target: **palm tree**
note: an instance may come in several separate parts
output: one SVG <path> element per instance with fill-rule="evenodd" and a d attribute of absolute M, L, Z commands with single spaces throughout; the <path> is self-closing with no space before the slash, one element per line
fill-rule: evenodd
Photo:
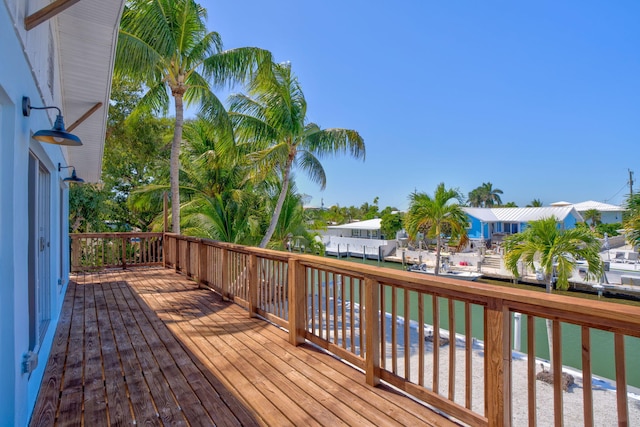
<path fill-rule="evenodd" d="M 528 207 L 542 207 L 543 205 L 542 201 L 541 200 L 536 198 L 537 199 L 533 199 L 531 203 L 526 206 Z"/>
<path fill-rule="evenodd" d="M 292 169 L 299 166 L 310 178 L 324 189 L 326 182 L 325 172 L 320 162 L 319 157 L 341 153 L 349 154 L 355 158 L 365 158 L 365 147 L 363 139 L 356 131 L 336 128 L 323 130 L 316 123 L 307 123 L 307 103 L 297 78 L 292 73 L 289 63 L 273 65 L 274 80 L 267 81 L 255 81 L 250 88 L 250 96 L 242 95 L 231 96 L 230 115 L 236 127 L 239 141 L 258 145 L 264 147 L 254 158 L 259 166 L 266 171 L 277 170 L 280 175 L 282 184 L 269 226 L 259 246 L 266 247 L 274 233 L 289 187 Z"/>
<path fill-rule="evenodd" d="M 468 202 L 470 206 L 475 207 L 489 207 L 498 206 L 502 204 L 500 194 L 503 194 L 503 191 L 499 189 L 494 189 L 492 183 L 488 182 L 478 187 L 470 192 L 468 196 Z"/>
<path fill-rule="evenodd" d="M 226 115 L 223 105 L 212 92 L 212 85 L 219 87 L 238 81 L 243 81 L 270 68 L 262 65 L 271 63 L 271 54 L 265 50 L 247 47 L 224 51 L 220 35 L 216 32 L 207 32 L 205 20 L 207 16 L 206 10 L 192 0 L 132 0 L 127 2 L 121 20 L 116 56 L 115 74 L 128 76 L 141 83 L 146 90 L 139 107 L 167 111 L 170 102 L 169 93 L 173 99 L 175 110 L 175 122 L 170 161 L 170 181 L 172 205 L 172 232 L 180 233 L 179 157 L 183 126 L 184 104 L 200 106 L 200 111 L 209 118 L 224 124 Z"/>
<path fill-rule="evenodd" d="M 483 198 L 480 189 L 481 188 L 477 188 L 468 193 L 468 202 L 469 206 L 474 207 L 482 207 L 483 205 Z"/>
<path fill-rule="evenodd" d="M 255 245 L 259 241 L 266 211 L 266 199 L 263 185 L 269 181 L 259 180 L 254 176 L 252 164 L 248 160 L 250 146 L 228 144 L 223 131 L 208 121 L 200 117 L 196 120 L 186 122 L 184 131 L 185 143 L 182 155 L 183 159 L 183 179 L 181 185 L 182 191 L 191 196 L 180 205 L 184 215 L 185 234 L 246 245 Z"/>
<path fill-rule="evenodd" d="M 640 193 L 634 193 L 627 198 L 626 205 L 628 212 L 623 223 L 627 236 L 627 240 L 633 245 L 640 245 Z"/>
<path fill-rule="evenodd" d="M 433 197 L 425 193 L 414 192 L 410 197 L 410 206 L 404 221 L 409 234 L 413 239 L 420 232 L 425 232 L 427 237 L 437 239 L 435 275 L 439 274 L 441 248 L 443 235 L 446 229 L 450 232 L 453 239 L 457 239 L 460 245 L 465 244 L 468 239 L 466 229 L 469 219 L 461 207 L 462 195 L 457 189 L 446 189 L 444 183 L 440 183 L 437 187 Z"/>
<path fill-rule="evenodd" d="M 602 276 L 603 272 L 602 262 L 599 255 L 600 242 L 590 230 L 583 228 L 575 228 L 567 230 L 560 229 L 557 219 L 553 217 L 530 222 L 528 226 L 523 232 L 507 236 L 503 241 L 505 252 L 504 259 L 506 267 L 513 273 L 515 277 L 519 277 L 518 264 L 522 260 L 527 267 L 536 270 L 535 263 L 539 263 L 545 277 L 547 293 L 551 293 L 554 280 L 558 289 L 564 290 L 569 287 L 569 280 L 574 270 L 578 259 L 584 259 L 588 263 L 587 280 L 598 279 Z M 549 354 L 552 354 L 552 328 L 551 320 L 547 319 L 547 328 L 549 347 Z"/>
<path fill-rule="evenodd" d="M 504 194 L 502 190 L 493 188 L 492 183 L 488 182 L 482 184 L 481 188 L 481 192 L 483 199 L 484 203 L 484 207 L 492 207 L 498 205 L 498 206 L 502 204 L 501 197 L 500 199 L 500 194 Z"/>
<path fill-rule="evenodd" d="M 583 215 L 585 221 L 591 221 L 591 227 L 593 228 L 597 225 L 601 223 L 601 220 L 602 216 L 601 212 L 596 209 L 590 209 L 586 211 L 585 211 Z"/>
<path fill-rule="evenodd" d="M 640 212 L 636 212 L 627 218 L 629 219 L 624 222 L 624 226 L 627 233 L 627 238 L 630 243 L 635 246 L 640 245 Z"/>

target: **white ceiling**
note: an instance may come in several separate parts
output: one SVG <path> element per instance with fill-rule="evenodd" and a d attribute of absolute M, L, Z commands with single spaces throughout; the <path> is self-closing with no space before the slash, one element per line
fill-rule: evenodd
<path fill-rule="evenodd" d="M 67 128 L 96 104 L 101 102 L 102 106 L 71 132 L 82 140 L 83 147 L 68 147 L 69 163 L 76 167 L 77 174 L 88 182 L 98 182 L 100 177 L 112 75 L 119 24 L 125 0 L 81 0 L 61 13 L 55 18 L 58 22 L 63 102 L 62 108 L 65 124 Z"/>

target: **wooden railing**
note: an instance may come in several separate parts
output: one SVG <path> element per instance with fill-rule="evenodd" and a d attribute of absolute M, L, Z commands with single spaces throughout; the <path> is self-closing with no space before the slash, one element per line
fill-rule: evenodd
<path fill-rule="evenodd" d="M 428 276 L 308 255 L 294 254 L 166 234 L 164 238 L 165 264 L 247 308 L 250 316 L 262 316 L 288 330 L 291 344 L 298 345 L 307 340 L 330 351 L 363 370 L 370 385 L 385 381 L 468 425 L 512 426 L 514 407 L 532 427 L 538 423 L 574 425 L 581 421 L 586 425 L 608 424 L 629 425 L 627 366 L 636 369 L 637 354 L 624 356 L 630 341 L 640 339 L 640 308 L 616 304 Z M 559 368 L 554 370 L 552 408 L 539 400 L 536 373 L 540 360 L 536 359 L 534 333 L 548 319 L 553 323 L 553 366 L 562 366 L 563 352 L 577 351 L 581 354 L 582 404 L 580 419 L 566 419 Z M 592 382 L 592 334 L 599 331 L 611 335 L 617 411 L 594 417 Z M 523 314 L 526 346 L 524 361 L 513 358 L 513 313 Z M 572 349 L 563 344 L 562 335 L 568 326 L 579 331 L 578 349 Z M 526 387 L 512 388 L 515 363 L 522 363 L 526 372 Z"/>
<path fill-rule="evenodd" d="M 163 233 L 71 233 L 70 237 L 71 249 L 71 271 L 75 272 L 119 267 L 123 269 L 132 266 L 140 266 L 161 265 L 163 261 L 162 246 Z"/>

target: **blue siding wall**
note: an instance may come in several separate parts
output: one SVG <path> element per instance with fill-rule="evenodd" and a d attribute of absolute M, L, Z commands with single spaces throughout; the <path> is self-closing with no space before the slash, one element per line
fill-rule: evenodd
<path fill-rule="evenodd" d="M 572 229 L 576 227 L 577 222 L 576 218 L 572 215 L 568 215 L 565 219 L 563 225 L 564 223 L 564 229 Z"/>
<path fill-rule="evenodd" d="M 471 239 L 479 239 L 483 237 L 488 240 L 489 234 L 489 224 L 485 223 L 484 224 L 478 219 L 472 216 L 468 215 L 466 216 L 471 224 L 471 228 L 467 230 L 468 237 Z M 482 228 L 484 229 L 482 233 Z"/>
<path fill-rule="evenodd" d="M 478 219 L 468 215 L 467 216 L 468 219 L 471 224 L 471 228 L 467 230 L 468 237 L 471 239 L 479 239 L 481 236 L 481 223 Z"/>

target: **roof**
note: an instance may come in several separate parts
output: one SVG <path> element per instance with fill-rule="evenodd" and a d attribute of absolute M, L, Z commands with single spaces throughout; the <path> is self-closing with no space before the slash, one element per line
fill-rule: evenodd
<path fill-rule="evenodd" d="M 71 131 L 83 141 L 83 147 L 67 147 L 69 165 L 74 165 L 78 175 L 88 182 L 98 182 L 100 178 L 112 77 L 119 24 L 125 0 L 83 0 L 63 11 L 56 17 L 59 43 L 63 105 L 60 106 L 67 128 L 97 104 L 102 103 L 101 107 Z"/>
<path fill-rule="evenodd" d="M 593 209 L 603 212 L 607 211 L 608 212 L 621 212 L 625 210 L 623 207 L 595 201 L 587 201 L 575 204 L 572 206 L 579 212 L 583 212 L 588 210 Z"/>
<path fill-rule="evenodd" d="M 532 207 L 516 208 L 476 208 L 462 207 L 467 214 L 484 222 L 511 222 L 518 223 L 534 221 L 553 216 L 562 222 L 567 216 L 572 215 L 582 222 L 580 214 L 571 206 Z"/>
<path fill-rule="evenodd" d="M 381 230 L 381 219 L 377 218 L 375 219 L 367 220 L 363 221 L 359 221 L 335 226 L 328 226 L 329 229 L 341 229 L 372 230 Z"/>

